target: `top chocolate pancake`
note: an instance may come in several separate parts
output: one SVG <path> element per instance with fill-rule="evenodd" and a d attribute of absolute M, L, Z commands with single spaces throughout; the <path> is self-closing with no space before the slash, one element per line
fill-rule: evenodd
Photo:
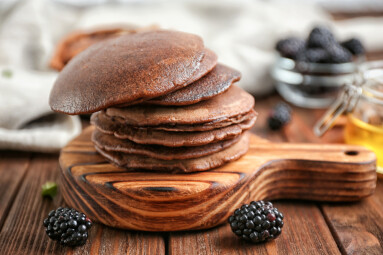
<path fill-rule="evenodd" d="M 214 69 L 205 76 L 184 88 L 178 90 L 166 95 L 147 101 L 147 103 L 161 105 L 188 105 L 196 103 L 213 97 L 224 92 L 235 82 L 239 80 L 241 76 L 240 72 L 219 63 Z"/>
<path fill-rule="evenodd" d="M 185 86 L 175 91 L 165 95 L 166 96 L 178 91 L 189 87 L 196 83 L 200 80 L 202 79 L 212 72 L 210 69 L 206 75 L 206 70 L 210 68 L 216 68 L 210 64 L 213 63 L 217 63 L 217 55 L 213 52 L 210 50 L 205 48 L 204 51 L 204 57 L 200 63 L 200 67 L 195 75 L 196 76 L 201 77 L 199 76 L 204 76 L 198 80 L 193 82 L 194 83 L 188 84 L 187 84 L 186 88 Z M 124 107 L 129 106 L 135 104 L 141 103 L 144 101 L 146 102 L 144 103 L 151 102 L 151 100 L 147 101 L 146 99 L 140 99 L 142 100 L 137 100 L 133 102 L 129 102 L 124 104 L 117 105 L 116 107 Z M 181 105 L 176 103 L 177 104 L 167 103 L 165 102 L 161 105 Z M 204 73 L 201 72 L 202 69 Z M 229 88 L 231 84 L 227 87 Z M 162 97 L 157 97 L 160 98 Z"/>
<path fill-rule="evenodd" d="M 122 36 L 97 43 L 80 53 L 69 62 L 60 73 L 53 87 L 50 95 L 49 104 L 54 111 L 70 114 L 78 114 L 91 113 L 111 106 L 132 104 L 164 95 L 181 88 L 197 80 L 213 69 L 216 64 L 216 57 L 205 57 L 212 53 L 205 49 L 202 40 L 199 36 L 181 32 L 171 31 L 153 31 Z"/>
<path fill-rule="evenodd" d="M 185 107 L 169 106 L 138 105 L 122 108 L 108 108 L 105 111 L 108 116 L 116 118 L 122 124 L 134 126 L 160 126 L 189 125 L 216 122 L 222 122 L 229 118 L 243 115 L 251 111 L 254 105 L 254 98 L 249 94 L 237 86 L 233 85 L 225 92 L 208 100 L 203 101 L 196 104 L 184 106 Z"/>

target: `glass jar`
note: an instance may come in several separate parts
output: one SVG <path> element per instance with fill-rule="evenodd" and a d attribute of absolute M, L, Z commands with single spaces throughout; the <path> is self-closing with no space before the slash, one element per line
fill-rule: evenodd
<path fill-rule="evenodd" d="M 319 136 L 323 134 L 327 131 L 338 116 L 343 113 L 347 113 L 347 123 L 344 132 L 345 142 L 349 144 L 362 145 L 375 152 L 377 159 L 377 171 L 382 177 L 383 171 L 383 61 L 367 62 L 360 66 L 359 78 L 352 84 L 346 86 L 342 94 L 334 104 L 314 127 L 314 133 Z"/>
<path fill-rule="evenodd" d="M 274 81 L 277 90 L 282 97 L 287 101 L 298 106 L 308 108 L 325 108 L 331 105 L 339 95 L 344 84 L 353 82 L 357 73 L 358 67 L 363 60 L 362 58 L 358 58 L 354 62 L 335 64 L 314 63 L 300 62 L 290 59 L 278 56 L 276 61 L 271 71 L 271 75 Z"/>

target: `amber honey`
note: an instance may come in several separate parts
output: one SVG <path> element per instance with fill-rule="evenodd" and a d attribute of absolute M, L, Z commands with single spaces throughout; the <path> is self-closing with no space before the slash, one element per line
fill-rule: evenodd
<path fill-rule="evenodd" d="M 345 132 L 345 142 L 349 144 L 360 145 L 364 146 L 373 151 L 374 151 L 377 157 L 377 171 L 382 177 L 383 171 L 383 125 L 373 125 L 365 122 L 353 116 L 353 114 L 349 112 L 348 117 L 348 121 L 346 125 Z"/>

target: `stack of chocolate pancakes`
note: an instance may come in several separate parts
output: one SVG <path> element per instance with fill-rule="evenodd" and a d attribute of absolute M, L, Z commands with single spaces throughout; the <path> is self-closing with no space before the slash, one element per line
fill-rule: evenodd
<path fill-rule="evenodd" d="M 50 103 L 53 110 L 69 114 L 92 113 L 91 122 L 96 128 L 91 137 L 97 151 L 112 163 L 122 168 L 177 172 L 187 172 L 204 171 L 212 169 L 239 158 L 247 152 L 249 145 L 249 136 L 246 131 L 255 124 L 257 113 L 253 110 L 254 100 L 252 96 L 232 83 L 240 80 L 240 73 L 232 68 L 217 63 L 217 56 L 210 50 L 204 47 L 202 39 L 195 35 L 173 31 L 154 31 L 122 36 L 93 45 L 73 58 L 61 72 L 51 92 Z"/>

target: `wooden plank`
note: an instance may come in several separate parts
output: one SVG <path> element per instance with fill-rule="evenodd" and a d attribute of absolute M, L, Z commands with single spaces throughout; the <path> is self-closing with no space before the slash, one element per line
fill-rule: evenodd
<path fill-rule="evenodd" d="M 383 254 L 383 181 L 379 179 L 378 183 L 376 193 L 372 196 L 358 203 L 344 204 L 326 204 L 322 205 L 322 210 L 341 250 L 345 254 Z"/>
<path fill-rule="evenodd" d="M 58 181 L 58 170 L 57 155 L 45 155 L 37 154 L 32 159 L 26 175 L 8 215 L 0 234 L 0 254 L 109 254 L 165 254 L 165 246 L 164 239 L 158 234 L 137 233 L 108 228 L 95 223 L 89 234 L 89 240 L 85 245 L 74 249 L 62 246 L 48 238 L 42 225 L 42 221 L 47 215 L 50 210 L 55 209 L 60 206 L 65 206 L 60 193 L 53 200 L 41 198 L 40 193 L 41 185 L 49 180 Z"/>
<path fill-rule="evenodd" d="M 20 152 L 17 153 L 9 151 L 2 151 L 0 159 L 0 199 L 0 229 L 2 228 L 3 224 L 16 195 L 21 184 L 27 168 L 29 164 L 30 157 L 30 153 Z"/>
<path fill-rule="evenodd" d="M 317 205 L 312 203 L 299 202 L 293 201 L 280 201 L 274 203 L 276 207 L 285 214 L 285 225 L 281 236 L 274 241 L 263 244 L 254 244 L 248 243 L 239 239 L 232 233 L 228 224 L 225 224 L 207 231 L 171 233 L 169 239 L 169 254 L 276 254 L 339 254 L 339 250 L 323 217 Z M 252 131 L 260 136 L 276 142 L 282 142 L 287 140 L 285 129 L 278 131 L 272 131 L 267 128 L 267 117 L 272 107 L 282 99 L 278 96 L 274 95 L 260 101 L 256 100 L 256 109 L 259 113 L 256 125 Z M 292 125 L 296 121 L 293 115 Z"/>
<path fill-rule="evenodd" d="M 325 204 L 321 206 L 322 211 L 334 237 L 342 253 L 347 254 L 383 254 L 383 213 L 381 209 L 383 208 L 383 181 L 379 180 L 376 191 L 374 195 L 358 203 L 346 204 Z M 343 127 L 347 120 L 347 116 L 342 116 L 337 122 L 334 128 L 333 128 L 322 137 L 318 138 L 310 131 L 315 122 L 321 117 L 324 111 L 320 110 L 313 110 L 294 108 L 294 121 L 285 129 L 286 135 L 290 142 L 343 143 Z"/>
<path fill-rule="evenodd" d="M 284 134 L 289 142 L 298 143 L 304 142 L 305 143 L 344 143 L 343 134 L 343 129 L 347 116 L 341 116 L 335 123 L 332 129 L 331 129 L 321 137 L 316 137 L 313 132 L 313 128 L 315 124 L 323 115 L 325 111 L 321 110 L 305 109 L 296 107 L 292 107 L 293 111 L 291 123 L 284 128 Z"/>
<path fill-rule="evenodd" d="M 339 254 L 339 251 L 333 238 L 319 209 L 313 203 L 295 202 L 286 201 L 284 202 L 274 202 L 275 206 L 285 215 L 283 231 L 280 237 L 273 241 L 262 244 L 254 244 L 246 242 L 238 238 L 231 232 L 229 224 L 225 224 L 216 228 L 206 231 L 175 233 L 171 234 L 169 240 L 169 254 L 173 255 L 184 254 L 305 254 Z"/>
<path fill-rule="evenodd" d="M 63 177 L 62 182 L 64 186 L 62 194 L 68 205 L 78 208 L 90 217 L 108 226 L 147 231 L 174 231 L 204 229 L 213 227 L 222 223 L 222 217 L 227 216 L 246 199 L 301 199 L 321 201 L 343 201 L 358 200 L 371 194 L 375 187 L 376 176 L 375 167 L 375 155 L 370 151 L 358 146 L 279 143 L 265 142 L 252 134 L 249 151 L 240 159 L 210 171 L 204 171 L 191 174 L 178 174 L 158 172 L 143 172 L 132 169 L 127 171 L 107 162 L 103 157 L 96 152 L 90 138 L 95 127 L 88 127 L 80 135 L 63 148 L 59 158 Z M 354 155 L 347 155 L 346 151 L 351 151 Z"/>

